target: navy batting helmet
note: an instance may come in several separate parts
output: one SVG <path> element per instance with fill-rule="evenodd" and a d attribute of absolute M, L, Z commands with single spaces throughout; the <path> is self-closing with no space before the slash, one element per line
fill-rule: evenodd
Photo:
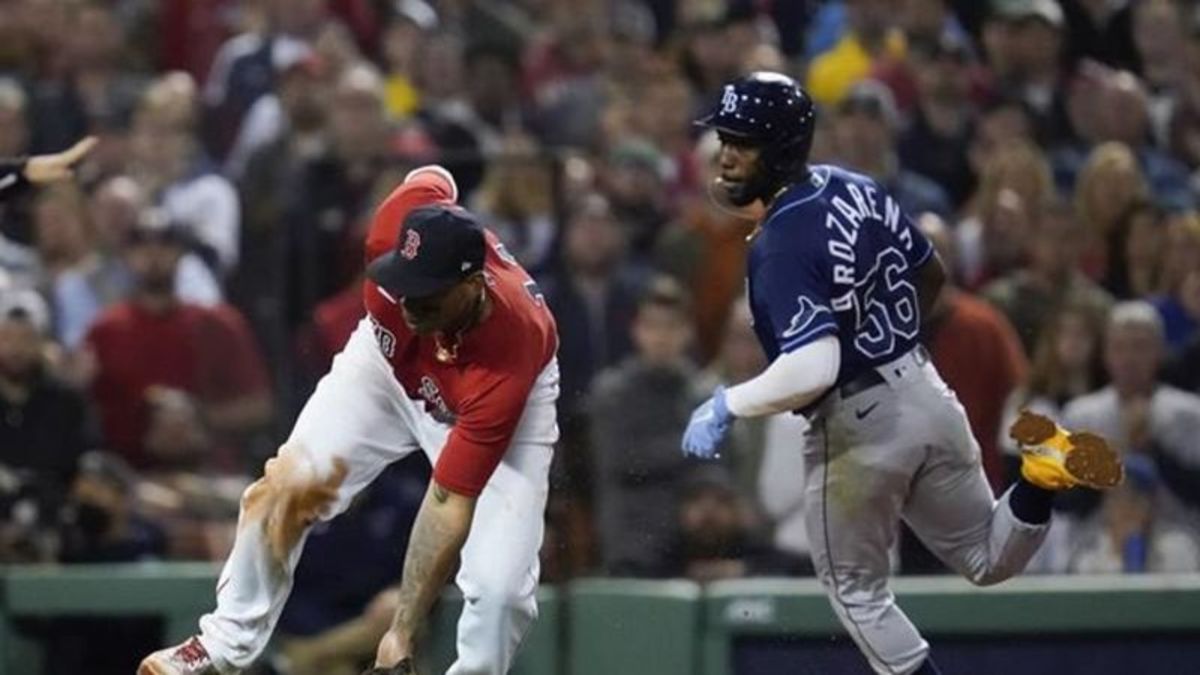
<path fill-rule="evenodd" d="M 797 177 L 806 165 L 816 124 L 816 109 L 811 98 L 794 79 L 778 72 L 755 72 L 727 83 L 724 87 L 721 98 L 708 114 L 696 120 L 696 125 L 717 130 L 722 135 L 761 148 L 760 162 L 768 183 L 776 187 Z"/>

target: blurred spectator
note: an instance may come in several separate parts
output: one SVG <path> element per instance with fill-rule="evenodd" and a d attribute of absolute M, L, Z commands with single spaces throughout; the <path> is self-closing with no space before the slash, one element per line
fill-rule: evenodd
<path fill-rule="evenodd" d="M 71 488 L 70 500 L 64 511 L 64 523 L 62 561 L 72 563 L 123 562 L 161 558 L 166 554 L 166 538 L 161 528 L 137 513 L 135 499 L 138 478 L 127 464 L 117 456 L 100 452 L 90 452 L 80 457 L 78 473 Z"/>
<path fill-rule="evenodd" d="M 328 109 L 328 142 L 305 156 L 295 172 L 283 175 L 283 231 L 277 234 L 287 245 L 278 260 L 286 261 L 286 296 L 285 315 L 288 326 L 294 327 L 306 322 L 316 304 L 340 291 L 359 274 L 362 266 L 361 242 L 358 236 L 362 220 L 371 205 L 369 201 L 377 176 L 391 158 L 394 135 L 384 110 L 382 81 L 374 67 L 360 62 L 339 75 Z M 271 222 L 263 222 L 260 227 L 275 227 Z"/>
<path fill-rule="evenodd" d="M 1070 401 L 1095 391 L 1103 382 L 1105 376 L 1101 360 L 1101 345 L 1107 312 L 1098 313 L 1096 307 L 1066 302 L 1050 315 L 1033 348 L 1030 370 L 1016 391 L 1009 397 L 998 436 L 1005 455 L 1005 483 L 1015 480 L 1020 467 L 1020 449 L 1006 432 L 1022 410 L 1027 409 L 1055 420 L 1063 420 L 1063 408 Z"/>
<path fill-rule="evenodd" d="M 184 249 L 182 228 L 167 221 L 148 220 L 130 234 L 125 257 L 135 280 L 131 299 L 109 307 L 89 330 L 80 360 L 81 380 L 88 382 L 101 416 L 107 446 L 141 470 L 185 468 L 232 471 L 244 470 L 236 444 L 264 427 L 271 414 L 271 400 L 261 357 L 241 315 L 232 307 L 221 305 L 210 308 L 182 302 L 174 292 L 176 270 Z"/>
<path fill-rule="evenodd" d="M 236 136 L 244 116 L 256 100 L 274 87 L 279 65 L 296 62 L 298 54 L 307 54 L 313 47 L 325 15 L 326 0 L 263 0 L 267 25 L 253 28 L 226 41 L 215 55 L 203 91 L 208 149 L 217 159 L 222 159 Z"/>
<path fill-rule="evenodd" d="M 1015 329 L 1027 354 L 1033 354 L 1043 328 L 1053 321 L 1060 308 L 1068 305 L 1087 308 L 1097 316 L 1105 316 L 1112 304 L 1112 297 L 1102 288 L 1087 278 L 1080 269 L 1080 241 L 1084 234 L 1069 206 L 1059 202 L 1052 202 L 1043 210 L 1035 227 L 1023 237 L 1028 265 L 1014 270 L 984 287 L 980 294 L 1002 311 Z"/>
<path fill-rule="evenodd" d="M 624 258 L 626 239 L 605 198 L 596 193 L 581 199 L 573 208 L 565 224 L 563 258 L 559 268 L 544 275 L 540 280 L 545 297 L 555 316 L 559 333 L 562 379 L 559 410 L 564 419 L 572 417 L 580 399 L 590 388 L 594 374 L 623 360 L 630 351 L 630 328 L 636 309 L 639 280 Z"/>
<path fill-rule="evenodd" d="M 836 106 L 855 83 L 869 75 L 879 62 L 904 57 L 904 36 L 895 25 L 896 18 L 892 3 L 885 0 L 844 0 L 847 15 L 847 30 L 829 50 L 814 57 L 809 67 L 805 88 L 819 105 Z"/>
<path fill-rule="evenodd" d="M 1194 440 L 1200 435 L 1200 398 L 1160 383 L 1158 373 L 1165 351 L 1162 322 L 1152 306 L 1142 300 L 1117 304 L 1110 314 L 1105 339 L 1104 361 L 1111 383 L 1107 388 L 1071 401 L 1064 411 L 1064 425 L 1094 432 L 1110 439 L 1122 453 L 1143 456 L 1156 464 L 1163 486 L 1156 491 L 1155 500 L 1161 502 L 1158 512 L 1165 518 L 1181 518 L 1192 524 L 1196 523 L 1195 510 L 1200 504 L 1200 452 Z"/>
<path fill-rule="evenodd" d="M 755 515 L 743 496 L 739 494 L 727 473 L 720 466 L 701 466 L 693 469 L 682 483 L 676 511 L 678 538 L 669 554 L 664 576 L 682 577 L 700 583 L 751 576 L 776 576 L 796 570 L 784 557 L 776 554 L 757 532 Z"/>
<path fill-rule="evenodd" d="M 34 201 L 33 210 L 36 249 L 42 265 L 43 278 L 39 281 L 52 288 L 64 273 L 77 272 L 93 264 L 95 260 L 92 227 L 88 221 L 85 197 L 71 182 L 51 187 L 39 192 Z"/>
<path fill-rule="evenodd" d="M 549 145 L 586 146 L 595 136 L 603 103 L 604 90 L 603 71 L 612 50 L 611 21 L 606 17 L 583 9 L 579 11 L 562 12 L 544 34 L 527 48 L 524 55 L 520 86 L 526 97 L 537 110 L 537 124 L 540 136 Z"/>
<path fill-rule="evenodd" d="M 505 48 L 486 43 L 470 44 L 465 49 L 456 37 L 448 35 L 431 40 L 421 79 L 424 105 L 420 117 L 445 158 L 442 163 L 456 176 L 461 195 L 468 198 L 480 183 L 484 169 L 483 158 L 502 152 L 507 134 L 532 131 L 528 111 L 520 97 L 518 56 Z M 448 81 L 434 84 L 434 78 L 449 77 Z"/>
<path fill-rule="evenodd" d="M 1110 258 L 1119 248 L 1116 243 L 1120 220 L 1138 201 L 1149 201 L 1150 189 L 1136 159 L 1126 146 L 1115 143 L 1105 143 L 1093 149 L 1075 183 L 1073 194 L 1075 212 L 1084 227 L 1083 240 L 1085 269 L 1095 278 L 1103 278 Z"/>
<path fill-rule="evenodd" d="M 32 90 L 32 146 L 37 151 L 56 151 L 67 147 L 80 137 L 104 128 L 127 128 L 146 79 L 128 69 L 124 62 L 129 42 L 115 8 L 101 3 L 80 3 L 69 10 L 66 29 L 62 46 L 66 67 L 61 77 L 40 79 Z"/>
<path fill-rule="evenodd" d="M 963 50 L 961 62 L 964 74 L 970 74 L 971 50 L 970 37 L 958 22 L 945 0 L 904 0 L 901 5 L 899 22 L 904 34 L 908 48 L 904 59 L 885 60 L 877 64 L 870 77 L 886 84 L 894 97 L 897 108 L 904 119 L 908 119 L 917 103 L 921 71 L 929 65 L 929 57 L 935 49 L 949 47 L 951 51 Z"/>
<path fill-rule="evenodd" d="M 511 137 L 504 153 L 491 161 L 480 188 L 476 191 L 471 208 L 484 219 L 522 266 L 532 274 L 538 274 L 549 267 L 556 242 L 557 230 L 554 214 L 554 185 L 553 166 L 547 158 L 538 154 L 536 146 L 529 138 Z"/>
<path fill-rule="evenodd" d="M 34 194 L 29 190 L 12 195 L 0 205 L 0 264 L 11 273 L 16 270 L 18 275 L 33 274 L 37 264 L 36 258 L 24 247 L 32 244 L 33 236 L 30 211 Z M 28 96 L 16 81 L 8 78 L 0 78 L 0 157 L 13 158 L 27 155 L 30 149 L 29 108 Z"/>
<path fill-rule="evenodd" d="M 296 126 L 295 133 L 301 135 L 310 133 L 323 122 L 325 112 L 320 99 L 326 93 L 329 68 L 320 58 L 311 54 L 298 53 L 296 61 L 281 66 L 276 89 L 259 97 L 250 108 L 225 161 L 224 172 L 232 181 L 239 181 L 245 177 L 248 163 L 255 154 L 293 132 L 292 125 Z"/>
<path fill-rule="evenodd" d="M 900 136 L 897 145 L 898 158 L 903 168 L 933 181 L 946 190 L 952 208 L 957 209 L 965 203 L 974 185 L 974 178 L 968 160 L 968 152 L 975 129 L 975 110 L 970 98 L 970 48 L 963 38 L 946 35 L 924 44 L 914 44 L 910 50 L 910 59 L 916 82 L 916 98 L 910 124 Z"/>
<path fill-rule="evenodd" d="M 997 152 L 1012 145 L 1034 145 L 1032 121 L 1025 107 L 1016 99 L 999 98 L 984 105 L 979 112 L 979 116 L 968 145 L 967 156 L 973 180 L 979 178 L 990 163 Z"/>
<path fill-rule="evenodd" d="M 614 216 L 626 231 L 630 256 L 640 263 L 647 262 L 661 231 L 671 219 L 672 213 L 666 194 L 664 168 L 668 161 L 655 146 L 641 138 L 624 140 L 610 152 L 602 176 L 605 192 L 610 200 Z"/>
<path fill-rule="evenodd" d="M 904 212 L 916 214 L 931 212 L 947 218 L 951 213 L 951 204 L 944 189 L 930 179 L 903 168 L 895 149 L 899 121 L 891 95 L 884 86 L 876 82 L 866 81 L 853 86 L 838 106 L 834 128 L 836 148 L 841 161 L 846 167 L 874 178 L 898 201 Z"/>
<path fill-rule="evenodd" d="M 195 137 L 197 106 L 195 82 L 185 73 L 170 73 L 159 78 L 145 91 L 135 114 L 132 138 L 132 160 L 131 175 L 140 183 L 155 204 L 160 205 L 172 219 L 188 228 L 202 256 L 220 277 L 227 275 L 239 262 L 240 208 L 234 187 L 211 166 L 201 152 Z"/>
<path fill-rule="evenodd" d="M 186 70 L 196 81 L 206 81 L 211 64 L 225 41 L 236 28 L 238 23 L 246 21 L 244 4 L 236 0 L 209 0 L 205 2 L 195 2 L 191 0 L 160 0 L 157 4 L 157 21 L 151 30 L 157 39 L 154 65 L 161 71 Z"/>
<path fill-rule="evenodd" d="M 1123 484 L 1104 494 L 1101 511 L 1095 522 L 1074 535 L 1069 572 L 1088 574 L 1141 573 L 1192 573 L 1200 571 L 1200 539 L 1196 530 L 1185 522 L 1163 516 L 1156 498 L 1163 483 L 1159 467 L 1151 460 L 1143 456 L 1133 456 L 1126 459 L 1126 477 Z"/>
<path fill-rule="evenodd" d="M 1065 41 L 1063 12 L 1057 0 L 998 0 L 992 3 L 993 14 L 984 30 L 984 41 L 989 63 L 993 71 L 998 89 L 1003 95 L 1020 101 L 1032 115 L 1036 138 L 1045 145 L 1068 139 L 1069 133 L 1061 94 L 1065 79 L 1062 63 L 1062 52 Z"/>
<path fill-rule="evenodd" d="M 1154 200 L 1169 210 L 1189 209 L 1196 203 L 1189 186 L 1187 168 L 1166 152 L 1152 145 L 1150 101 L 1144 86 L 1133 73 L 1086 67 L 1070 86 L 1068 106 L 1076 136 L 1074 141 L 1056 144 L 1052 157 L 1058 186 L 1066 191 L 1072 186 L 1094 147 L 1101 143 L 1112 142 L 1120 143 L 1131 151 L 1145 176 Z"/>
<path fill-rule="evenodd" d="M 145 195 L 139 185 L 127 176 L 115 176 L 100 184 L 91 195 L 86 213 L 70 214 L 70 218 L 87 220 L 90 252 L 79 264 L 58 274 L 52 289 L 56 335 L 64 347 L 72 351 L 78 348 L 96 316 L 106 307 L 126 297 L 132 291 L 132 280 L 123 256 L 125 242 L 139 219 L 145 216 Z M 211 306 L 221 301 L 221 288 L 212 271 L 197 254 L 188 251 L 180 261 L 175 278 L 175 291 L 183 301 Z"/>
<path fill-rule="evenodd" d="M 958 276 L 966 290 L 973 290 L 1020 267 L 1025 261 L 1027 242 L 1044 206 L 1055 194 L 1049 165 L 1037 146 L 1019 142 L 1012 142 L 993 151 L 983 167 L 978 185 L 966 208 L 966 218 L 957 226 L 957 258 L 959 262 Z"/>
<path fill-rule="evenodd" d="M 1084 59 L 1091 59 L 1115 68 L 1138 70 L 1138 55 L 1134 43 L 1132 28 L 1132 9 L 1142 3 L 1125 0 L 1114 2 L 1107 0 L 1059 0 L 1064 13 L 1068 32 L 1071 37 L 1066 46 L 1066 60 L 1072 64 Z"/>
<path fill-rule="evenodd" d="M 1026 375 L 1028 365 L 1015 331 L 1002 314 L 987 303 L 958 289 L 953 283 L 946 283 L 922 326 L 922 342 L 929 350 L 934 364 L 965 409 L 973 434 L 980 446 L 982 465 L 990 483 L 998 495 L 1005 485 L 1001 453 L 998 447 L 1005 402 Z M 936 251 L 948 268 L 953 268 L 955 254 L 952 235 L 942 219 L 932 214 L 924 214 L 918 218 L 918 227 L 933 243 Z"/>
<path fill-rule="evenodd" d="M 160 526 L 140 513 L 135 499 L 138 476 L 117 456 L 93 450 L 80 458 L 78 474 L 72 486 L 70 502 L 63 508 L 61 530 L 62 544 L 61 561 L 68 563 L 128 563 L 162 559 L 166 552 L 166 536 Z M 143 617 L 66 617 L 50 620 L 44 673 L 63 674 L 86 670 L 99 673 L 129 672 L 136 667 L 138 649 L 153 646 L 161 637 L 161 622 Z"/>
<path fill-rule="evenodd" d="M 405 119 L 415 114 L 421 106 L 421 94 L 417 80 L 418 62 L 423 53 L 425 35 L 438 27 L 438 16 L 436 10 L 424 0 L 401 0 L 394 3 L 395 10 L 386 23 L 382 37 L 382 60 L 384 68 L 386 110 L 390 118 L 398 120 Z"/>
<path fill-rule="evenodd" d="M 1172 54 L 1176 64 L 1173 97 L 1173 106 L 1170 111 L 1165 147 L 1194 171 L 1200 163 L 1200 17 L 1193 11 L 1181 21 L 1187 32 L 1181 54 Z"/>
<path fill-rule="evenodd" d="M 1184 18 L 1182 5 L 1172 0 L 1146 0 L 1131 4 L 1128 10 L 1133 14 L 1133 34 L 1141 64 L 1140 68 L 1126 68 L 1140 73 L 1147 87 L 1150 99 L 1149 108 L 1151 135 L 1156 146 L 1166 149 L 1169 136 L 1169 125 L 1173 110 L 1179 103 L 1178 98 L 1190 77 L 1186 58 L 1187 24 Z"/>
<path fill-rule="evenodd" d="M 0 469 L 15 475 L 36 508 L 37 518 L 52 518 L 70 488 L 78 459 L 94 442 L 94 431 L 84 397 L 56 377 L 47 358 L 49 315 L 46 305 L 34 291 L 25 289 L 0 290 Z M 0 514 L 1 521 L 9 514 Z"/>
<path fill-rule="evenodd" d="M 716 355 L 727 334 L 728 319 L 731 315 L 731 306 L 744 288 L 746 247 L 743 241 L 752 229 L 752 222 L 717 207 L 710 193 L 712 180 L 718 176 L 717 153 L 719 143 L 714 132 L 696 142 L 695 163 L 702 168 L 700 191 L 684 197 L 679 209 L 680 215 L 659 236 L 655 253 L 655 268 L 673 275 L 687 285 L 695 303 L 693 311 L 699 364 L 706 364 Z M 754 370 L 746 374 L 743 380 L 758 373 Z"/>
<path fill-rule="evenodd" d="M 1135 202 L 1122 215 L 1110 239 L 1109 260 L 1105 281 L 1106 288 L 1118 299 L 1145 298 L 1159 289 L 1165 255 L 1166 233 L 1165 215 L 1159 208 L 1148 202 Z"/>
<path fill-rule="evenodd" d="M 650 284 L 639 301 L 631 332 L 637 350 L 631 357 L 601 374 L 592 389 L 589 410 L 591 418 L 590 434 L 595 477 L 596 520 L 605 572 L 615 576 L 660 576 L 669 572 L 662 567 L 680 530 L 667 514 L 677 513 L 678 489 L 690 463 L 679 450 L 679 439 L 691 409 L 703 399 L 697 372 L 686 357 L 692 336 L 688 301 L 681 287 L 670 278 L 659 278 Z"/>
<path fill-rule="evenodd" d="M 1169 350 L 1172 355 L 1180 353 L 1187 344 L 1200 335 L 1200 215 L 1193 212 L 1171 218 L 1168 222 L 1165 251 L 1160 280 L 1161 293 L 1151 299 L 1162 317 Z"/>
<path fill-rule="evenodd" d="M 740 55 L 733 50 L 733 45 L 727 41 L 724 29 L 718 17 L 697 17 L 683 28 L 680 40 L 682 44 L 681 65 L 686 78 L 702 100 L 711 100 L 718 96 L 723 84 L 737 75 Z"/>

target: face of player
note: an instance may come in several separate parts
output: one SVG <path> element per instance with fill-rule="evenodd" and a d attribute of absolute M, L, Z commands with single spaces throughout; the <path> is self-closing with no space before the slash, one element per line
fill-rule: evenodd
<path fill-rule="evenodd" d="M 764 177 L 759 166 L 761 149 L 736 138 L 722 135 L 721 140 L 721 148 L 718 156 L 719 172 L 716 184 L 733 206 L 746 207 L 761 197 L 764 191 Z"/>
<path fill-rule="evenodd" d="M 401 305 L 405 322 L 417 335 L 431 335 L 438 332 L 453 333 L 470 325 L 478 318 L 477 314 L 481 309 L 485 283 L 482 274 L 475 274 L 443 291 L 427 297 L 402 297 Z"/>

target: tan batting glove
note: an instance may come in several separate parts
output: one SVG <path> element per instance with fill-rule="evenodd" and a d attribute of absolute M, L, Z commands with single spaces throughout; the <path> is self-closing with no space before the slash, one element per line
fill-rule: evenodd
<path fill-rule="evenodd" d="M 69 149 L 58 153 L 34 156 L 28 159 L 23 172 L 24 177 L 32 184 L 45 184 L 70 179 L 74 174 L 74 166 L 80 161 L 94 148 L 99 140 L 93 136 L 88 136 L 79 141 Z"/>

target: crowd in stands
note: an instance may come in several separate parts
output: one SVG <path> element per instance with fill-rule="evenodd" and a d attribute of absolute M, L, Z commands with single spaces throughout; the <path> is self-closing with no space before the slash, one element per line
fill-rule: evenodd
<path fill-rule="evenodd" d="M 804 418 L 788 415 L 738 423 L 715 465 L 684 460 L 678 446 L 690 410 L 713 383 L 747 380 L 764 366 L 743 299 L 744 240 L 754 224 L 717 208 L 708 192 L 718 142 L 689 124 L 732 76 L 765 68 L 797 76 L 820 106 L 812 158 L 868 174 L 892 192 L 935 245 L 954 275 L 925 326 L 923 341 L 966 410 L 992 487 L 1004 490 L 1020 465 L 1005 427 L 1025 407 L 1110 438 L 1127 462 L 1127 481 L 1105 496 L 1081 489 L 1062 495 L 1053 533 L 1031 570 L 1042 573 L 1200 571 L 1200 7 L 1179 0 L 12 0 L 0 4 L 0 157 L 55 152 L 91 133 L 100 141 L 71 182 L 25 191 L 0 206 L 0 562 L 222 559 L 232 541 L 239 495 L 286 435 L 298 411 L 361 315 L 362 243 L 372 206 L 413 166 L 439 161 L 456 175 L 463 204 L 476 211 L 538 280 L 559 324 L 563 390 L 543 571 L 548 582 L 589 574 L 698 579 L 810 573 L 802 488 Z M 314 533 L 302 571 L 283 630 L 304 636 L 355 616 L 398 566 L 428 468 L 407 460 L 365 494 L 359 507 Z M 941 570 L 916 540 L 905 536 L 898 564 L 903 573 Z M 322 573 L 334 562 L 366 566 L 359 551 L 374 551 L 362 576 Z"/>

